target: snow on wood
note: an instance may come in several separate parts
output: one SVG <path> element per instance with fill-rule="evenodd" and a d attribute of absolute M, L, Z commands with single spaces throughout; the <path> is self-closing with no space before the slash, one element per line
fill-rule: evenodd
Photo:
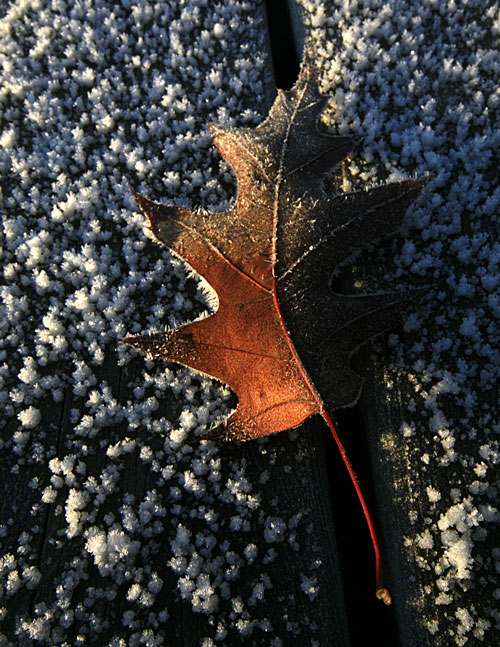
<path fill-rule="evenodd" d="M 55 2 L 17 0 L 0 12 L 0 48 L 3 70 L 0 84 L 1 254 L 2 263 L 0 365 L 1 448 L 0 537 L 0 644 L 85 645 L 247 644 L 248 639 L 278 646 L 293 634 L 311 645 L 324 644 L 326 635 L 345 640 L 345 625 L 328 499 L 312 485 L 322 478 L 317 435 L 289 435 L 245 449 L 192 442 L 192 434 L 232 411 L 234 400 L 227 388 L 178 366 L 145 362 L 117 341 L 127 334 L 165 329 L 202 315 L 212 305 L 205 286 L 197 284 L 180 261 L 147 240 L 144 219 L 134 204 L 130 187 L 170 200 L 221 211 L 234 197 L 234 178 L 211 144 L 207 123 L 256 126 L 270 105 L 272 84 L 261 2 L 239 0 L 216 4 L 203 0 L 152 2 L 146 0 Z"/>
<path fill-rule="evenodd" d="M 323 65 L 323 88 L 334 93 L 330 121 L 342 132 L 358 131 L 365 135 L 359 156 L 345 170 L 344 183 L 349 186 L 435 173 L 424 200 L 411 210 L 408 234 L 389 245 L 385 253 L 399 264 L 400 286 L 431 285 L 431 292 L 419 312 L 409 318 L 404 331 L 390 336 L 390 352 L 385 344 L 375 353 L 372 393 L 364 402 L 365 417 L 375 449 L 374 458 L 387 547 L 389 552 L 403 644 L 461 645 L 494 644 L 499 640 L 499 522 L 498 500 L 499 456 L 498 379 L 500 371 L 499 266 L 498 222 L 500 199 L 498 169 L 500 88 L 499 11 L 496 2 L 436 2 L 432 0 L 389 2 L 384 0 L 328 2 L 316 0 L 298 0 L 309 36 Z M 363 281 L 383 280 L 383 257 L 374 254 L 361 274 Z"/>

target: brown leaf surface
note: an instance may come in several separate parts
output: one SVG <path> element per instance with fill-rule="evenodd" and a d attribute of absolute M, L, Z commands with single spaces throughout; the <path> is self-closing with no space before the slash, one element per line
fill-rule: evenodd
<path fill-rule="evenodd" d="M 315 69 L 306 54 L 298 81 L 290 92 L 279 91 L 267 119 L 255 129 L 228 129 L 211 126 L 214 143 L 233 168 L 238 182 L 237 199 L 227 213 L 213 214 L 154 203 L 141 195 L 134 194 L 138 204 L 148 218 L 156 240 L 172 249 L 211 285 L 219 297 L 216 314 L 164 333 L 127 338 L 123 340 L 150 357 L 173 360 L 221 380 L 234 390 L 238 398 L 237 410 L 209 436 L 222 439 L 250 439 L 297 426 L 309 416 L 353 404 L 359 396 L 363 381 L 349 366 L 351 356 L 361 344 L 395 324 L 421 292 L 394 292 L 355 296 L 336 294 L 328 287 L 333 270 L 361 248 L 399 228 L 406 210 L 429 180 L 423 179 L 390 184 L 367 191 L 329 196 L 320 185 L 320 176 L 335 167 L 350 151 L 357 141 L 354 137 L 326 135 L 318 130 L 318 119 L 328 100 L 318 92 Z"/>

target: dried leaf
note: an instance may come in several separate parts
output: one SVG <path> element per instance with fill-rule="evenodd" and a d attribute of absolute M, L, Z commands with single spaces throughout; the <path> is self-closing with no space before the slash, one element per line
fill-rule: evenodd
<path fill-rule="evenodd" d="M 208 435 L 222 440 L 250 439 L 297 426 L 311 415 L 354 404 L 360 395 L 362 380 L 349 365 L 351 356 L 361 344 L 394 325 L 404 315 L 412 301 L 420 297 L 422 291 L 381 293 L 358 296 L 338 294 L 329 289 L 332 272 L 361 248 L 398 229 L 409 205 L 414 201 L 430 178 L 388 184 L 368 191 L 327 195 L 318 179 L 342 161 L 357 142 L 356 137 L 328 135 L 318 130 L 318 120 L 329 99 L 319 93 L 315 69 L 306 53 L 298 80 L 291 91 L 279 91 L 267 119 L 254 130 L 210 127 L 217 150 L 231 165 L 237 177 L 238 191 L 234 206 L 226 213 L 216 214 L 157 204 L 135 193 L 137 202 L 149 220 L 155 239 L 173 250 L 210 284 L 219 297 L 216 314 L 165 333 L 133 337 L 123 340 L 150 357 L 170 359 L 219 379 L 231 387 L 238 397 L 238 407 L 228 419 Z"/>

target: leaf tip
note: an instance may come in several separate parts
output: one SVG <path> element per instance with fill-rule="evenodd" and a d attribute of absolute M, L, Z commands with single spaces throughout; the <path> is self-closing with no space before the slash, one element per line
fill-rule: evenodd
<path fill-rule="evenodd" d="M 154 206 L 158 206 L 158 205 L 141 194 L 137 192 L 131 187 L 130 189 L 135 200 L 137 204 L 143 213 L 149 218 L 154 209 Z"/>
<path fill-rule="evenodd" d="M 119 339 L 119 342 L 126 344 L 138 350 L 146 356 L 151 359 L 158 357 L 162 357 L 162 350 L 165 346 L 165 341 L 168 333 L 161 334 L 160 332 L 155 334 L 131 336 Z"/>
<path fill-rule="evenodd" d="M 178 208 L 155 202 L 147 198 L 141 194 L 131 189 L 132 194 L 137 204 L 148 220 L 150 229 L 156 241 L 161 244 L 165 244 L 160 231 L 162 223 L 171 220 L 173 216 L 178 213 Z"/>

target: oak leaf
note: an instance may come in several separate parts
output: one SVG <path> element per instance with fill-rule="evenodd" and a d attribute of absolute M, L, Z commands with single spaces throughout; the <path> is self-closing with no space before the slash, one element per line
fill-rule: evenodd
<path fill-rule="evenodd" d="M 333 136 L 319 131 L 317 122 L 329 99 L 319 93 L 316 70 L 306 53 L 297 82 L 290 91 L 279 91 L 267 119 L 254 129 L 210 128 L 217 150 L 229 162 L 237 178 L 237 197 L 230 211 L 217 214 L 155 203 L 140 194 L 134 194 L 138 205 L 147 216 L 155 239 L 173 250 L 210 284 L 217 294 L 218 305 L 213 315 L 163 333 L 131 337 L 123 340 L 150 357 L 172 360 L 225 382 L 238 396 L 238 406 L 229 418 L 206 436 L 223 440 L 246 440 L 295 427 L 317 412 L 327 419 L 328 411 L 354 404 L 359 397 L 363 379 L 350 368 L 350 358 L 359 346 L 398 322 L 421 291 L 379 293 L 357 296 L 334 293 L 330 287 L 331 273 L 360 249 L 400 227 L 406 210 L 428 182 L 428 178 L 392 183 L 365 191 L 327 195 L 320 178 L 343 160 L 359 139 L 352 136 Z"/>

